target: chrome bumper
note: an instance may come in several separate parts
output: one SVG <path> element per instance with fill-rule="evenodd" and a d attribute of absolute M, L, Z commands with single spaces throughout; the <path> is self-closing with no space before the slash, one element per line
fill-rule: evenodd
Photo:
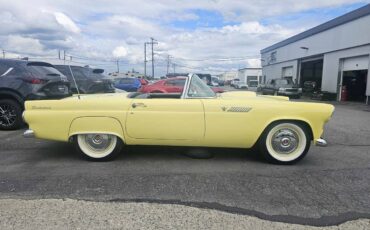
<path fill-rule="evenodd" d="M 29 129 L 27 130 L 23 133 L 23 137 L 26 138 L 34 138 L 35 137 L 34 132 L 33 130 Z"/>
<path fill-rule="evenodd" d="M 321 138 L 320 138 L 316 140 L 316 145 L 322 147 L 326 147 L 327 145 L 327 141 Z"/>

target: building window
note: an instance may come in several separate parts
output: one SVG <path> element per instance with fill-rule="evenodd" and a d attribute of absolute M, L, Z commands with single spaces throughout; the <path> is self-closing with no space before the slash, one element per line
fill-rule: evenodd
<path fill-rule="evenodd" d="M 270 57 L 270 63 L 272 63 L 276 62 L 276 58 L 277 52 L 275 51 L 273 52 L 271 52 Z"/>

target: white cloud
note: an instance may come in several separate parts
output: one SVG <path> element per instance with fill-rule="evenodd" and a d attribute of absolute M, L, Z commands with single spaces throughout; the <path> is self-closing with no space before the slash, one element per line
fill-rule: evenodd
<path fill-rule="evenodd" d="M 159 73 L 165 71 L 166 67 L 165 55 L 168 53 L 174 56 L 173 62 L 190 68 L 178 67 L 178 71 L 211 71 L 215 73 L 243 67 L 255 67 L 259 65 L 259 50 L 299 32 L 306 28 L 322 22 L 316 18 L 288 25 L 281 22 L 261 23 L 262 19 L 277 16 L 281 16 L 312 9 L 323 9 L 360 2 L 368 2 L 368 0 L 304 0 L 300 1 L 292 0 L 279 1 L 269 0 L 264 1 L 254 0 L 243 1 L 239 0 L 190 0 L 184 1 L 162 0 L 153 1 L 139 0 L 111 0 L 108 5 L 106 1 L 93 0 L 69 1 L 53 0 L 36 0 L 30 1 L 14 0 L 10 1 L 0 0 L 0 45 L 6 50 L 35 54 L 57 54 L 56 49 L 66 49 L 67 53 L 99 59 L 110 60 L 119 57 L 128 64 L 121 64 L 129 69 L 134 68 L 142 71 L 144 41 L 148 42 L 150 37 L 156 38 L 160 43 L 154 47 L 156 52 L 162 52 L 155 59 Z M 178 28 L 170 23 L 174 21 L 186 24 L 188 21 L 201 22 L 201 16 L 198 10 L 214 13 L 221 16 L 226 26 L 200 27 L 194 29 Z M 222 57 L 245 57 L 241 59 L 231 59 L 227 61 L 214 60 Z M 109 64 L 105 64 L 106 68 L 110 68 Z"/>
<path fill-rule="evenodd" d="M 115 48 L 112 53 L 114 57 L 119 58 L 126 57 L 128 53 L 127 49 L 123 46 L 119 46 Z"/>
<path fill-rule="evenodd" d="M 60 12 L 55 12 L 54 14 L 56 19 L 58 23 L 64 27 L 66 29 L 71 32 L 76 33 L 80 33 L 80 28 L 74 23 L 72 19 L 71 19 L 67 16 L 64 14 Z"/>
<path fill-rule="evenodd" d="M 7 48 L 14 52 L 22 53 L 24 54 L 28 54 L 39 55 L 44 53 L 44 48 L 40 42 L 40 41 L 36 39 L 23 37 L 18 35 L 9 35 L 5 44 Z"/>

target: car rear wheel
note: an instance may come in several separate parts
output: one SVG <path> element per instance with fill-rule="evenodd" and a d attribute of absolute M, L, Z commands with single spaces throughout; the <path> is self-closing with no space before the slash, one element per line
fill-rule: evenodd
<path fill-rule="evenodd" d="M 260 149 L 262 155 L 268 162 L 278 164 L 293 164 L 297 162 L 303 158 L 307 153 L 310 147 L 310 135 L 306 127 L 299 123 L 291 122 L 280 122 L 271 124 L 264 132 L 261 137 L 259 141 L 259 145 Z"/>
<path fill-rule="evenodd" d="M 23 125 L 22 116 L 22 109 L 20 105 L 20 104 L 13 100 L 7 99 L 2 99 L 4 100 L 0 100 L 0 130 L 14 130 L 19 128 Z"/>
<path fill-rule="evenodd" d="M 75 143 L 77 149 L 80 154 L 86 158 L 90 160 L 97 161 L 106 161 L 114 159 L 120 152 L 122 148 L 122 141 L 117 136 L 109 134 L 95 133 L 89 134 L 81 134 L 77 135 Z"/>

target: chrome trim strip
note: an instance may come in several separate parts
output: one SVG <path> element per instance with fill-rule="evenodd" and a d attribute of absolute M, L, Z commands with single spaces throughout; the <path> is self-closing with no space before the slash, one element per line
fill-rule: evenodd
<path fill-rule="evenodd" d="M 322 147 L 326 147 L 327 145 L 327 141 L 321 138 L 320 138 L 316 140 L 316 146 Z"/>
<path fill-rule="evenodd" d="M 234 106 L 229 108 L 228 107 L 227 112 L 248 112 L 253 108 L 247 107 L 236 107 Z"/>
<path fill-rule="evenodd" d="M 190 84 L 192 76 L 191 72 L 186 79 L 184 88 L 183 89 L 182 95 L 181 98 L 182 99 L 188 98 L 186 96 L 189 89 Z"/>
<path fill-rule="evenodd" d="M 23 137 L 26 138 L 34 138 L 35 136 L 34 131 L 31 129 L 26 130 L 23 134 Z"/>

